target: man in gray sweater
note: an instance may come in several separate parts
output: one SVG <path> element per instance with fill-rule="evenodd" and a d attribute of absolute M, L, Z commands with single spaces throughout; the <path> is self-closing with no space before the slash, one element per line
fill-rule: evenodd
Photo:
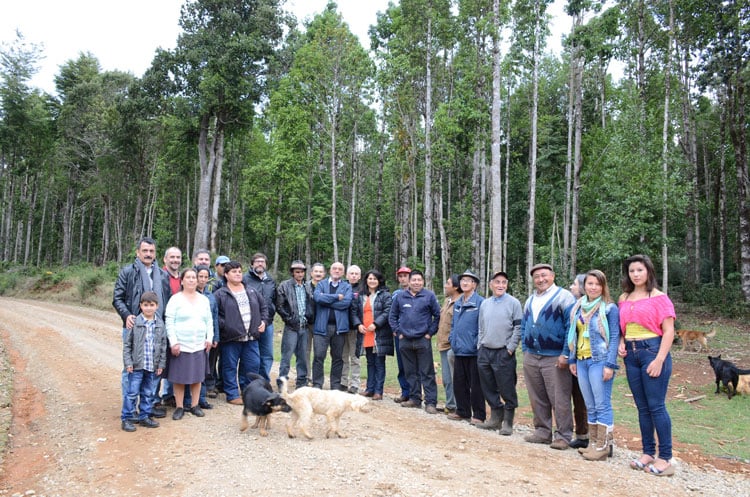
<path fill-rule="evenodd" d="M 520 340 L 522 315 L 522 306 L 516 298 L 507 294 L 508 276 L 504 271 L 495 271 L 490 284 L 494 296 L 484 300 L 480 308 L 479 317 L 478 352 L 477 362 L 480 382 L 484 396 L 491 408 L 491 417 L 478 427 L 484 429 L 500 429 L 500 435 L 511 435 L 515 411 L 518 406 L 516 387 L 517 381 L 515 352 Z"/>

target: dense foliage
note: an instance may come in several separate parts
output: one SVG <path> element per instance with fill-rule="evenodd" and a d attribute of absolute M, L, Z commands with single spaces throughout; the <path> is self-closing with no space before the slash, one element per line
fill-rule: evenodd
<path fill-rule="evenodd" d="M 449 273 L 471 268 L 484 274 L 503 264 L 517 286 L 525 286 L 529 259 L 552 261 L 563 279 L 593 266 L 604 269 L 617 286 L 622 258 L 636 252 L 649 253 L 685 298 L 702 299 L 750 298 L 750 214 L 746 135 L 750 11 L 744 1 L 673 0 L 669 2 L 568 0 L 571 29 L 560 57 L 544 50 L 548 35 L 547 0 L 400 0 L 372 20 L 370 47 L 361 46 L 333 3 L 304 26 L 298 26 L 279 1 L 186 0 L 180 19 L 183 32 L 174 51 L 157 51 L 150 69 L 141 78 L 117 71 L 102 71 L 93 55 L 84 54 L 60 67 L 54 96 L 28 86 L 42 52 L 20 36 L 0 49 L 0 190 L 3 200 L 0 222 L 0 254 L 5 262 L 27 265 L 122 262 L 132 257 L 134 241 L 142 235 L 155 236 L 161 249 L 175 244 L 188 254 L 200 246 L 245 260 L 254 251 L 264 251 L 281 274 L 290 260 L 355 263 L 392 273 L 401 263 L 434 270 L 434 288 Z M 494 128 L 491 107 L 500 104 Z M 493 48 L 500 51 L 493 72 Z"/>

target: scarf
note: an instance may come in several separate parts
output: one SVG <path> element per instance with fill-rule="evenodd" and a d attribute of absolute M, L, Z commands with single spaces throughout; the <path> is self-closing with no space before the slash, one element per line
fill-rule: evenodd
<path fill-rule="evenodd" d="M 571 352 L 576 351 L 576 340 L 577 332 L 576 325 L 579 318 L 583 323 L 587 323 L 593 315 L 598 309 L 598 317 L 600 324 L 600 334 L 608 344 L 609 338 L 609 330 L 608 323 L 606 319 L 606 303 L 602 300 L 601 296 L 591 301 L 584 294 L 576 303 L 571 311 L 570 327 L 568 333 L 567 339 L 569 348 Z M 584 337 L 589 338 L 588 329 L 587 325 L 584 332 Z"/>
<path fill-rule="evenodd" d="M 141 279 L 142 289 L 142 293 L 148 291 L 154 291 L 158 298 L 159 306 L 157 310 L 157 315 L 163 320 L 165 310 L 161 271 L 158 267 L 152 264 L 152 273 L 149 277 L 148 269 L 137 257 L 134 263 L 135 267 L 139 272 Z"/>

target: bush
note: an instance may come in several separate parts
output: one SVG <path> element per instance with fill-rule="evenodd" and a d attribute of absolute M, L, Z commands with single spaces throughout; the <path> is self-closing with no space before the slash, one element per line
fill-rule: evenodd
<path fill-rule="evenodd" d="M 89 268 L 80 273 L 77 288 L 79 296 L 82 302 L 85 302 L 89 296 L 95 292 L 97 286 L 104 282 L 107 276 L 107 272 L 106 268 Z"/>

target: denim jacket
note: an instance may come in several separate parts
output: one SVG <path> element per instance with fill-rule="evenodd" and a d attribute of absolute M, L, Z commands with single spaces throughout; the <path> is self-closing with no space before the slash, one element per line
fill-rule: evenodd
<path fill-rule="evenodd" d="M 613 303 L 608 303 L 605 308 L 607 322 L 609 329 L 609 334 L 607 338 L 603 337 L 600 328 L 599 310 L 595 311 L 589 322 L 589 333 L 590 347 L 592 355 L 591 359 L 595 362 L 605 361 L 605 367 L 615 370 L 619 368 L 617 364 L 617 355 L 620 335 L 619 318 L 619 311 L 617 305 Z M 565 354 L 569 357 L 568 364 L 574 364 L 577 362 L 576 351 L 578 341 L 577 336 L 573 344 L 574 350 L 570 350 L 570 344 L 566 339 Z M 580 305 L 575 312 L 570 318 L 572 322 L 580 318 L 581 312 Z"/>

